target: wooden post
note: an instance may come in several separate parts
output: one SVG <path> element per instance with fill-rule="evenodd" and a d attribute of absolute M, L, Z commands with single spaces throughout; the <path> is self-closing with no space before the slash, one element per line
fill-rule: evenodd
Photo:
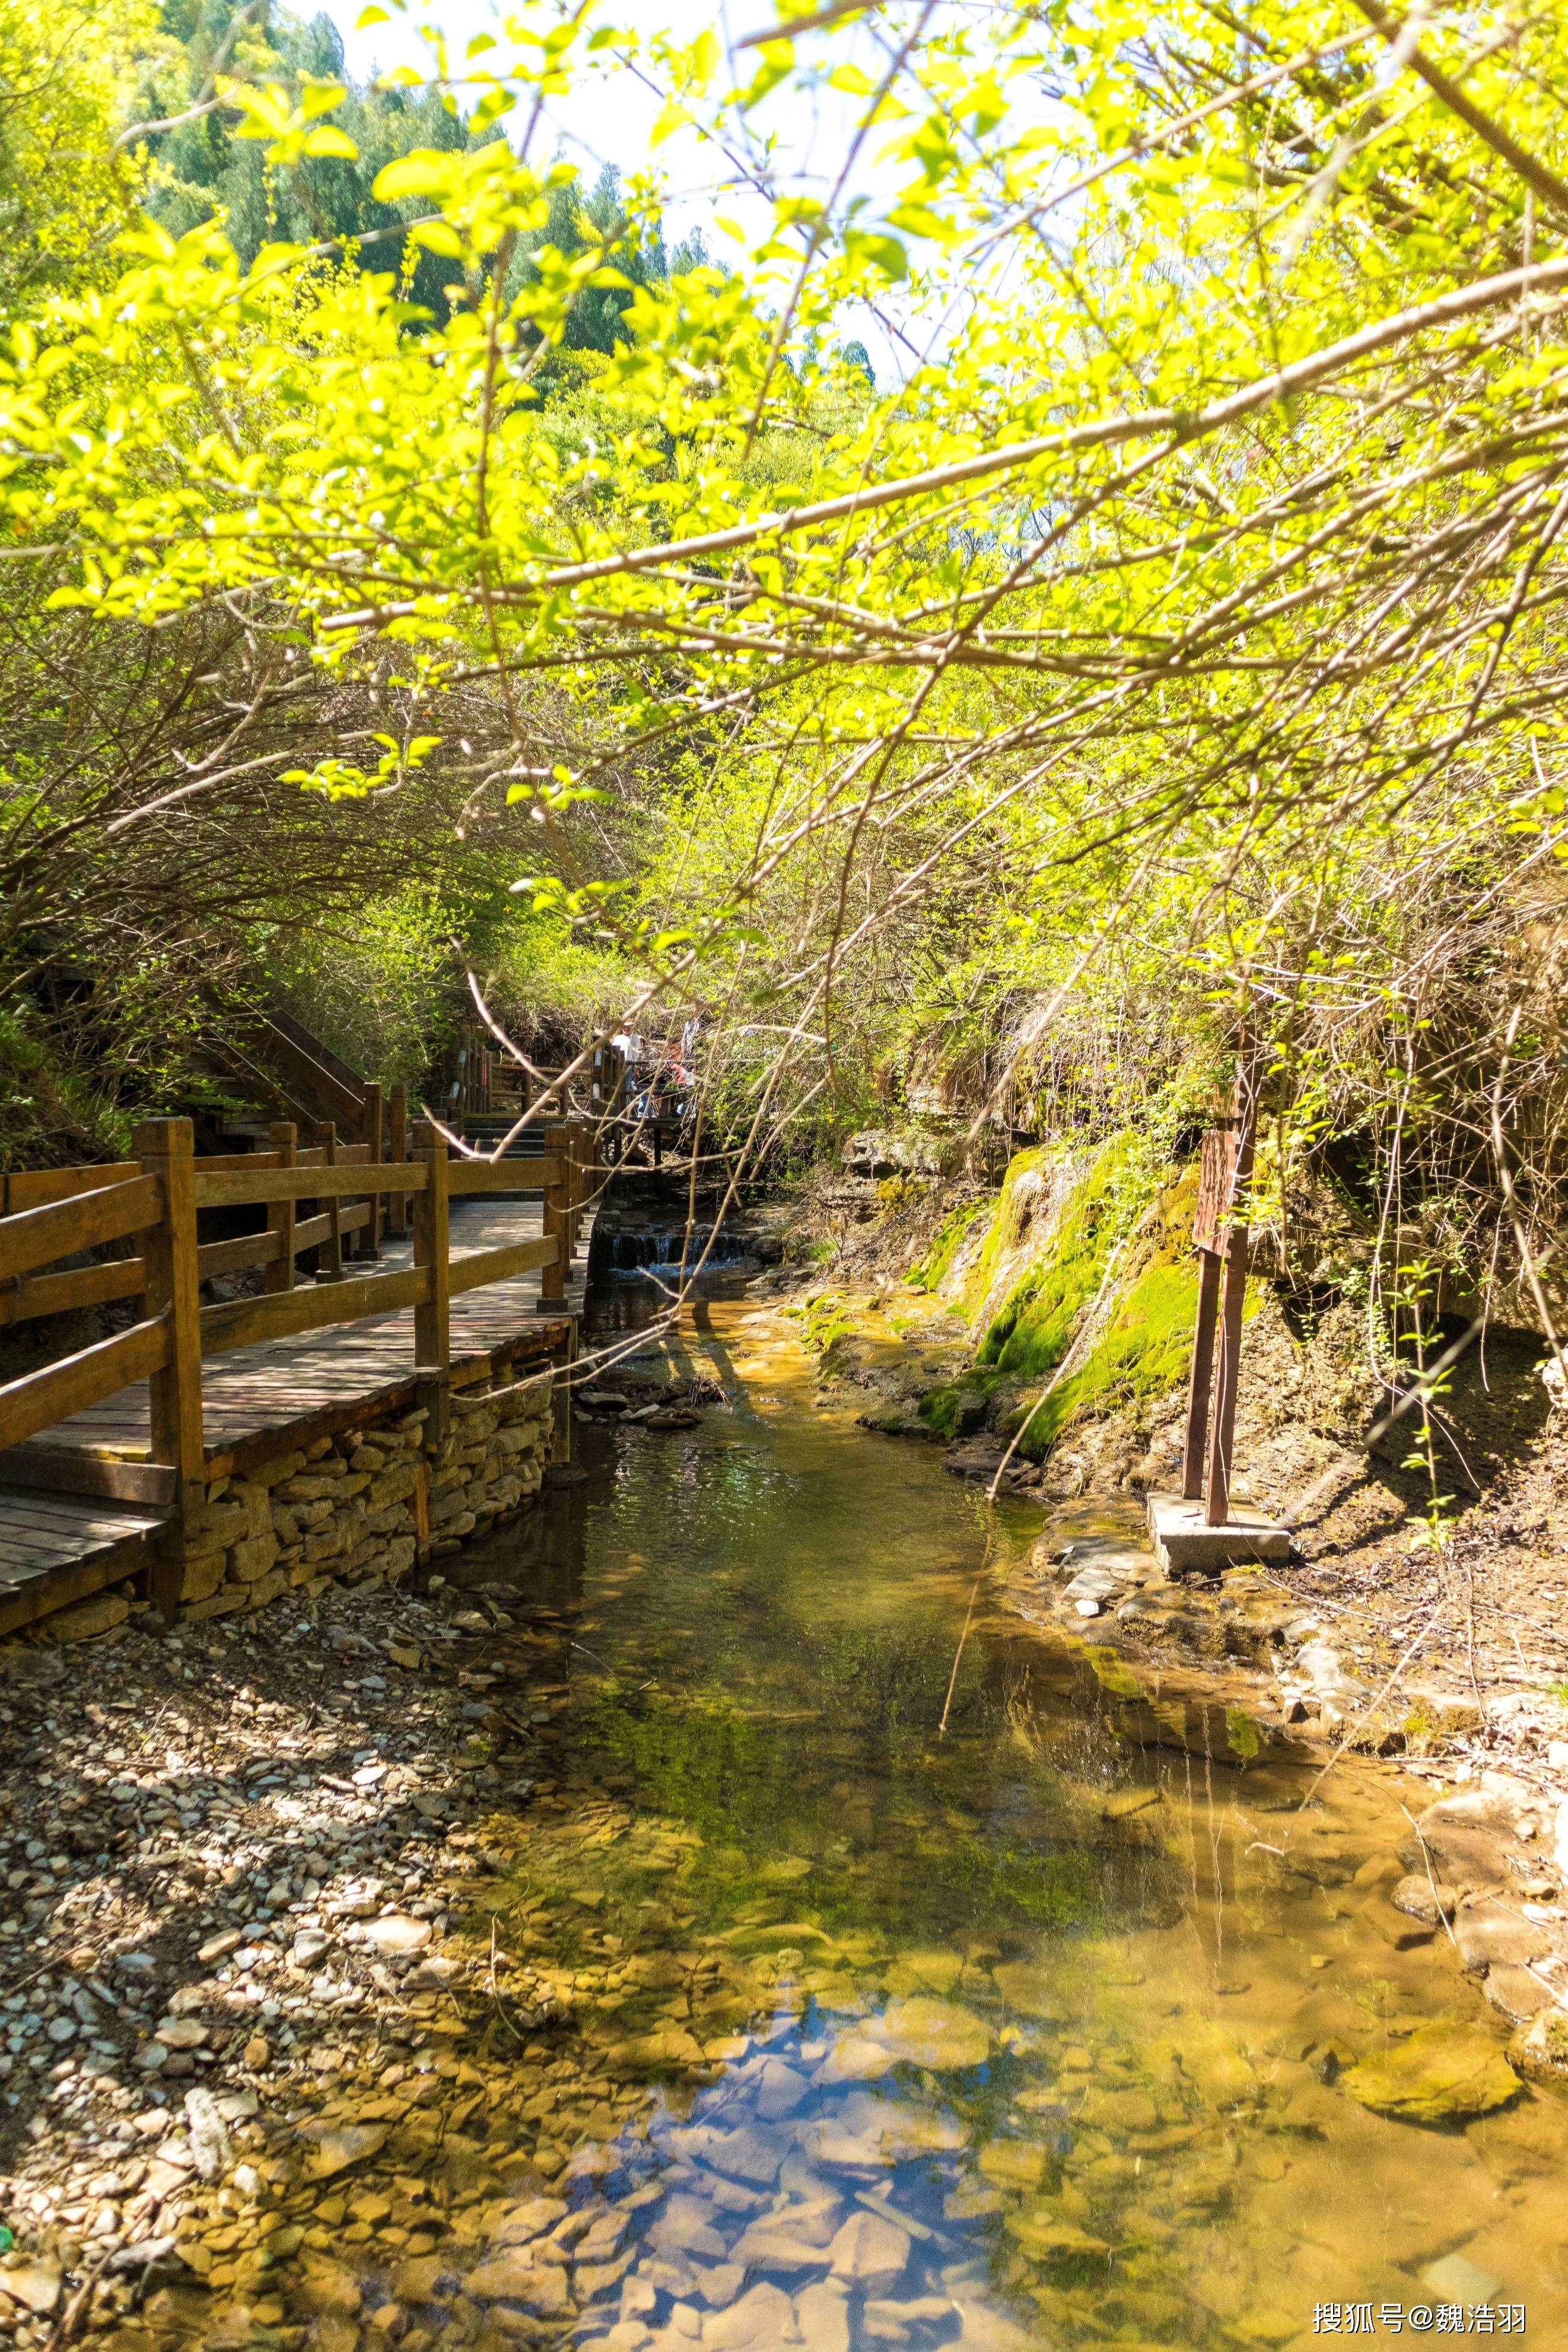
<path fill-rule="evenodd" d="M 326 1204 L 329 1225 L 329 1240 L 319 1250 L 318 1280 L 335 1281 L 343 1279 L 341 1221 L 341 1201 L 335 1196 Z M 330 1168 L 337 1166 L 337 1130 L 335 1122 L 327 1122 L 315 1129 L 316 1139 L 324 1150 L 324 1166 Z"/>
<path fill-rule="evenodd" d="M 400 1081 L 392 1086 L 390 1095 L 390 1160 L 402 1164 L 408 1157 L 406 1087 Z M 388 1230 L 402 1235 L 409 1230 L 411 1196 L 405 1192 L 392 1196 L 388 1214 Z"/>
<path fill-rule="evenodd" d="M 1206 1515 L 1208 1526 L 1224 1525 L 1229 1517 L 1229 1486 L 1248 1257 L 1248 1228 L 1238 1221 L 1232 1225 L 1224 1260 L 1224 1289 L 1219 1321 L 1219 1354 Z"/>
<path fill-rule="evenodd" d="M 297 1202 L 289 1200 L 272 1202 L 267 1205 L 267 1230 L 279 1236 L 280 1253 L 264 1270 L 264 1289 L 268 1293 L 291 1290 L 295 1286 L 294 1236 L 297 1215 Z M 282 1122 L 268 1126 L 269 1150 L 278 1167 L 292 1168 L 296 1165 L 297 1129 L 294 1123 Z"/>
<path fill-rule="evenodd" d="M 1207 1436 L 1213 1371 L 1216 1309 L 1218 1302 L 1222 1257 L 1215 1250 L 1199 1247 L 1200 1275 L 1183 1462 L 1183 1497 L 1187 1500 L 1201 1500 L 1204 1488 L 1205 1454 Z"/>
<path fill-rule="evenodd" d="M 415 1125 L 413 1158 L 430 1162 L 430 1187 L 413 1195 L 413 1265 L 430 1270 L 429 1299 L 415 1306 L 415 1372 L 422 1403 L 429 1413 L 423 1434 L 427 1448 L 444 1441 L 450 1419 L 450 1336 L 448 1148 L 446 1141 L 428 1121 Z"/>
<path fill-rule="evenodd" d="M 381 1165 L 383 1159 L 383 1106 L 382 1089 L 379 1082 L 371 1082 L 365 1087 L 364 1134 L 370 1148 L 370 1164 L 373 1167 Z M 361 1236 L 361 1247 L 358 1255 L 369 1259 L 378 1259 L 382 1255 L 380 1245 L 381 1216 L 384 1196 L 372 1192 L 369 1197 L 369 1221 Z"/>
<path fill-rule="evenodd" d="M 564 1124 L 552 1123 L 544 1129 L 544 1149 L 556 1172 L 545 1181 L 542 1221 L 544 1237 L 556 1239 L 558 1249 L 556 1262 L 541 1268 L 539 1308 L 563 1311 L 565 1307 L 567 1262 L 570 1247 L 568 1200 L 569 1177 L 567 1168 L 568 1131 Z"/>
<path fill-rule="evenodd" d="M 1236 1097 L 1236 1136 L 1234 1174 L 1230 1189 L 1231 1214 L 1225 1238 L 1223 1294 L 1219 1318 L 1219 1350 L 1206 1514 L 1207 1524 L 1218 1527 L 1228 1519 L 1230 1476 L 1249 1251 L 1249 1229 L 1245 1218 L 1246 1192 L 1250 1180 L 1255 1149 L 1258 1074 L 1253 1058 L 1244 1048 L 1239 1061 Z"/>
<path fill-rule="evenodd" d="M 167 1622 L 174 1621 L 181 1598 L 186 1533 L 205 1503 L 199 1294 L 193 1128 L 189 1118 L 150 1121 L 136 1128 L 132 1142 L 144 1172 L 160 1177 L 164 1197 L 162 1220 L 140 1237 L 145 1266 L 144 1312 L 167 1318 L 168 1350 L 164 1368 L 150 1376 L 151 1457 L 154 1463 L 175 1467 L 178 1482 L 175 1520 L 163 1554 L 152 1570 L 152 1599 Z"/>
<path fill-rule="evenodd" d="M 586 1190 L 585 1145 L 585 1122 L 575 1118 L 569 1124 L 569 1189 L 570 1254 L 574 1258 L 578 1250 L 583 1202 Z"/>

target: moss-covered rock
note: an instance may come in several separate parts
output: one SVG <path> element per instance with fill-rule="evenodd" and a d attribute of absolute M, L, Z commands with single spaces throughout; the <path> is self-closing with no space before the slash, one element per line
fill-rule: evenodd
<path fill-rule="evenodd" d="M 934 1435 L 952 1441 L 972 1433 L 983 1426 L 988 1419 L 991 1395 L 1001 1375 L 993 1367 L 976 1367 L 964 1380 L 932 1390 L 921 1398 L 917 1408 L 920 1420 Z"/>
<path fill-rule="evenodd" d="M 1521 2081 L 1496 2042 L 1470 2028 L 1439 2022 L 1424 2026 L 1385 2052 L 1365 2057 L 1340 2076 L 1341 2086 L 1354 2099 L 1375 2113 L 1398 2120 L 1430 2125 L 1467 2120 L 1508 2105 L 1521 2088 Z"/>
<path fill-rule="evenodd" d="M 1044 1377 L 1066 1354 L 1080 1317 L 1099 1290 L 1118 1234 L 1113 1229 L 1112 1187 L 1117 1155 L 1110 1147 L 1079 1182 L 1073 1185 L 1060 1213 L 1041 1237 L 1046 1245 L 1015 1286 L 982 1337 L 977 1352 L 979 1361 L 1030 1379 Z"/>
<path fill-rule="evenodd" d="M 990 1198 L 985 1197 L 959 1204 L 945 1218 L 929 1247 L 905 1277 L 911 1288 L 928 1294 L 937 1293 L 951 1272 L 956 1257 L 978 1220 L 994 1216 L 996 1202 Z"/>

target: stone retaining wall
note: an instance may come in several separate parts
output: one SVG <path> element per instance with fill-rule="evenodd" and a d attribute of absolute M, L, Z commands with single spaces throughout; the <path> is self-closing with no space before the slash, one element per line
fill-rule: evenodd
<path fill-rule="evenodd" d="M 552 1441 L 551 1375 L 547 1371 L 534 1378 L 453 1394 L 450 1435 L 437 1447 L 426 1445 L 426 1412 L 398 1413 L 290 1452 L 237 1476 L 215 1480 L 187 1529 L 180 1617 L 186 1622 L 257 1609 L 289 1589 L 318 1595 L 331 1582 L 399 1581 L 421 1558 L 440 1557 L 516 1514 L 539 1490 Z"/>

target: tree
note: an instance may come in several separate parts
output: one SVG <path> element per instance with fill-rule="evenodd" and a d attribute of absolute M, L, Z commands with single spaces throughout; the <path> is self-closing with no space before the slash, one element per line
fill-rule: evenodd
<path fill-rule="evenodd" d="M 245 6 L 242 0 L 165 0 L 159 17 L 162 38 L 147 46 L 137 79 L 133 120 L 170 124 L 149 132 L 141 143 L 149 159 L 148 210 L 175 235 L 220 216 L 235 248 L 248 266 L 265 243 L 280 237 L 306 244 L 371 239 L 359 249 L 363 267 L 385 271 L 399 266 L 402 229 L 413 207 L 377 201 L 372 185 L 384 165 L 414 149 L 461 150 L 467 142 L 463 118 L 433 89 L 356 86 L 347 78 L 341 37 L 324 13 L 307 21 L 271 5 Z M 334 117 L 353 152 L 300 155 L 285 169 L 271 168 L 258 142 L 236 136 L 234 114 L 201 101 L 210 94 L 215 62 L 219 72 L 293 92 L 313 85 L 342 89 Z M 410 299 L 444 319 L 451 271 L 427 250 L 411 257 Z"/>
<path fill-rule="evenodd" d="M 33 301 L 108 263 L 110 240 L 122 225 L 136 185 L 131 169 L 113 155 L 113 135 L 120 80 L 147 32 L 147 11 L 135 0 L 62 0 L 44 9 L 9 0 L 0 9 L 0 309 Z"/>

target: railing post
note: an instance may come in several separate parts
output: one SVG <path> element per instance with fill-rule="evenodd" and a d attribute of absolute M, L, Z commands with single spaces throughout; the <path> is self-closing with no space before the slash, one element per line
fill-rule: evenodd
<path fill-rule="evenodd" d="M 167 1318 L 168 1343 L 165 1365 L 150 1376 L 151 1460 L 177 1469 L 176 1518 L 164 1553 L 152 1570 L 152 1599 L 166 1621 L 172 1622 L 180 1601 L 185 1531 L 205 1502 L 199 1293 L 193 1127 L 188 1118 L 145 1122 L 135 1129 L 133 1145 L 144 1171 L 161 1178 L 164 1199 L 162 1220 L 141 1237 L 145 1266 L 144 1312 Z"/>
<path fill-rule="evenodd" d="M 413 1265 L 429 1270 L 429 1297 L 414 1307 L 415 1374 L 421 1402 L 429 1412 L 423 1433 L 427 1446 L 444 1441 L 450 1417 L 450 1332 L 448 1148 L 445 1139 L 426 1121 L 415 1125 L 413 1158 L 429 1162 L 431 1178 L 428 1188 L 413 1195 Z"/>
<path fill-rule="evenodd" d="M 329 1240 L 319 1255 L 318 1280 L 338 1281 L 343 1279 L 343 1270 L 340 1199 L 334 1195 L 327 1203 L 329 1229 Z M 317 1126 L 315 1139 L 324 1150 L 324 1166 L 330 1169 L 337 1165 L 337 1132 L 335 1121 Z"/>
<path fill-rule="evenodd" d="M 572 1123 L 571 1168 L 571 1247 L 574 1257 L 578 1250 L 584 1203 L 589 1191 L 587 1160 L 589 1127 L 586 1120 L 578 1118 Z"/>
<path fill-rule="evenodd" d="M 382 1089 L 379 1082 L 367 1084 L 365 1090 L 365 1134 L 370 1149 L 370 1162 L 372 1167 L 382 1164 L 383 1154 Z M 369 1221 L 361 1236 L 363 1245 L 358 1255 L 372 1259 L 380 1257 L 380 1221 L 383 1196 L 372 1192 L 369 1198 Z"/>
<path fill-rule="evenodd" d="M 402 1164 L 408 1157 L 407 1112 L 406 1087 L 399 1081 L 390 1090 L 390 1160 Z M 388 1215 L 388 1230 L 402 1235 L 409 1230 L 411 1196 L 405 1192 L 391 1196 Z"/>
<path fill-rule="evenodd" d="M 1224 1234 L 1223 1283 L 1218 1318 L 1218 1360 L 1205 1519 L 1208 1526 L 1225 1526 L 1230 1515 L 1229 1492 L 1249 1254 L 1248 1197 L 1254 1160 L 1260 1065 L 1257 1054 L 1244 1043 L 1239 1055 L 1233 1115 L 1236 1134 L 1234 1163 L 1228 1190 L 1228 1220 Z"/>
<path fill-rule="evenodd" d="M 569 1130 L 563 1123 L 552 1123 L 544 1129 L 544 1149 L 555 1174 L 547 1176 L 544 1191 L 542 1224 L 544 1237 L 557 1240 L 556 1262 L 541 1268 L 539 1308 L 564 1312 L 566 1297 L 566 1273 L 570 1246 L 568 1158 Z"/>
<path fill-rule="evenodd" d="M 267 1230 L 279 1237 L 279 1253 L 265 1269 L 264 1286 L 267 1293 L 291 1290 L 295 1286 L 294 1236 L 298 1204 L 293 1199 L 267 1203 Z M 294 1123 L 281 1122 L 268 1126 L 269 1150 L 277 1166 L 291 1169 L 296 1165 L 297 1129 Z"/>
<path fill-rule="evenodd" d="M 1196 1318 L 1183 1461 L 1183 1498 L 1191 1502 L 1202 1499 L 1204 1488 L 1205 1463 L 1212 1387 L 1216 1315 L 1218 1303 L 1223 1259 L 1215 1250 L 1199 1247 L 1199 1287 Z"/>

